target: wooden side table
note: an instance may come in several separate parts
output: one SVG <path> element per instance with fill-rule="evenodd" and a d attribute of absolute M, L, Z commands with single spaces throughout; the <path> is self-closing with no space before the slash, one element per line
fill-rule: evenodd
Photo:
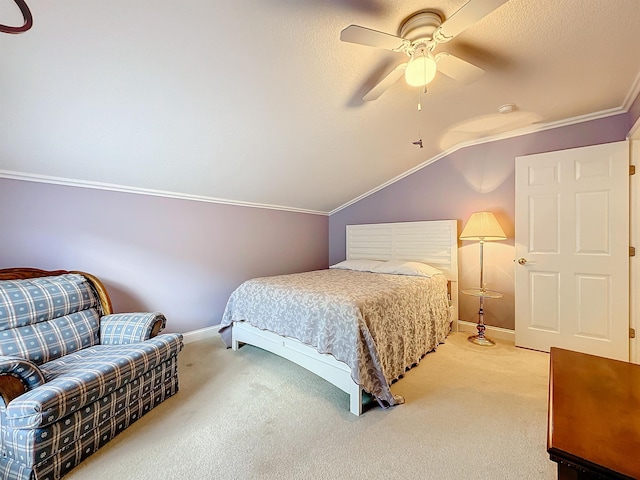
<path fill-rule="evenodd" d="M 552 460 L 558 463 L 558 479 L 588 480 L 599 479 L 640 479 L 640 365 L 605 358 L 552 347 L 550 357 L 548 428 L 547 450 Z"/>

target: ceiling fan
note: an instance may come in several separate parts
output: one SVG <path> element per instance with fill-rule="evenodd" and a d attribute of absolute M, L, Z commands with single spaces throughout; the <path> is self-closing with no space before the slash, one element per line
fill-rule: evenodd
<path fill-rule="evenodd" d="M 469 84 L 480 78 L 484 73 L 483 69 L 446 52 L 441 52 L 434 55 L 434 50 L 438 45 L 449 41 L 475 23 L 509 0 L 470 0 L 445 21 L 438 12 L 431 10 L 422 10 L 411 15 L 402 22 L 397 36 L 356 25 L 351 25 L 342 30 L 340 37 L 342 41 L 375 47 L 398 52 L 403 52 L 410 57 L 408 61 L 397 66 L 367 93 L 363 97 L 364 101 L 376 100 L 403 75 L 410 86 L 425 86 L 432 81 L 438 71 L 464 84 Z"/>

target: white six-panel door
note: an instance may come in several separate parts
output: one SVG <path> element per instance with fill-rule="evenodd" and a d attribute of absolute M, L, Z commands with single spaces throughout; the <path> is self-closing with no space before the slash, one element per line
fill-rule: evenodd
<path fill-rule="evenodd" d="M 516 204 L 515 323 L 516 345 L 544 351 L 554 346 L 629 361 L 629 150 L 627 141 L 516 158 Z"/>

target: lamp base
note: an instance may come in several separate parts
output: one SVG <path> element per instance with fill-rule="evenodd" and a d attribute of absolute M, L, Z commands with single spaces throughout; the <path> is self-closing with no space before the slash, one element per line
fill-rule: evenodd
<path fill-rule="evenodd" d="M 490 339 L 487 338 L 483 335 L 473 335 L 468 337 L 468 341 L 475 344 L 483 346 L 494 346 L 495 342 Z"/>

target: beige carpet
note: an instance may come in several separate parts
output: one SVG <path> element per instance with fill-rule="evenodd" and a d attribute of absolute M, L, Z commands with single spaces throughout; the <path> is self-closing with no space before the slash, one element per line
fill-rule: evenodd
<path fill-rule="evenodd" d="M 548 354 L 516 348 L 504 342 L 488 349 L 467 343 L 465 334 L 452 334 L 436 352 L 428 355 L 391 389 L 406 398 L 406 404 L 383 411 L 376 405 L 357 418 L 348 412 L 348 396 L 321 379 L 286 360 L 250 346 L 235 352 L 225 349 L 218 336 L 188 344 L 180 355 L 180 392 L 150 412 L 65 477 L 71 480 L 90 479 L 348 479 L 373 478 L 432 479 L 554 479 L 556 469 L 546 453 L 546 431 Z"/>

